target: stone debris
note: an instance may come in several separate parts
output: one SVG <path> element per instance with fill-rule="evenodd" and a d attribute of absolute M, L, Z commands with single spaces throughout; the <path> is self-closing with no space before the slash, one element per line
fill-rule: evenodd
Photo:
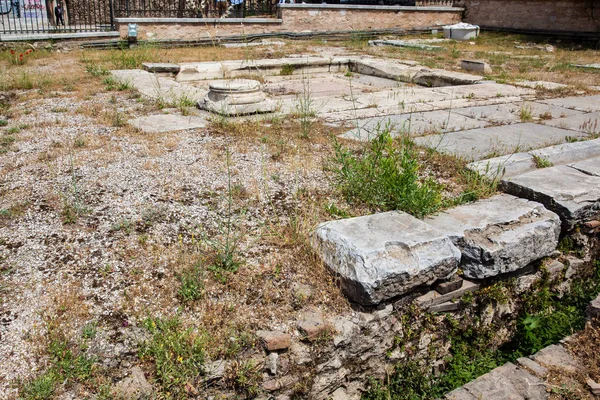
<path fill-rule="evenodd" d="M 319 225 L 313 236 L 313 246 L 321 256 L 328 267 L 341 278 L 342 290 L 351 300 L 364 305 L 373 305 L 409 292 L 422 285 L 429 285 L 440 279 L 447 278 L 455 272 L 460 260 L 460 252 L 442 232 L 408 214 L 400 212 L 388 212 L 367 216 L 328 222 Z"/>
<path fill-rule="evenodd" d="M 589 388 L 593 395 L 600 396 L 600 384 L 596 383 L 595 381 L 589 378 L 588 378 L 586 382 Z"/>
<path fill-rule="evenodd" d="M 438 312 L 438 313 L 455 311 L 459 309 L 460 309 L 461 305 L 460 302 L 453 302 L 449 301 L 436 305 L 432 305 L 427 309 L 431 312 Z"/>
<path fill-rule="evenodd" d="M 445 294 L 441 294 L 434 290 L 427 293 L 421 296 L 416 298 L 415 302 L 423 308 L 428 308 L 432 306 L 444 303 L 462 297 L 464 294 L 478 290 L 480 286 L 479 284 L 466 280 L 465 279 L 461 288 L 452 292 Z"/>
<path fill-rule="evenodd" d="M 297 325 L 298 329 L 303 336 L 303 338 L 309 341 L 313 341 L 320 338 L 328 331 L 328 327 L 323 318 L 321 313 L 315 310 L 310 310 L 303 313 Z"/>
<path fill-rule="evenodd" d="M 272 352 L 268 355 L 267 359 L 266 368 L 272 376 L 273 375 L 277 375 L 277 364 L 279 356 L 277 352 Z"/>
<path fill-rule="evenodd" d="M 258 337 L 266 350 L 271 351 L 283 350 L 289 348 L 291 344 L 291 336 L 280 331 L 265 331 L 261 330 L 256 332 L 257 337 Z"/>
<path fill-rule="evenodd" d="M 176 74 L 180 72 L 180 67 L 178 64 L 168 63 L 157 63 L 143 62 L 142 65 L 142 69 L 149 72 L 154 73 L 172 73 Z"/>
<path fill-rule="evenodd" d="M 438 293 L 443 294 L 447 294 L 451 292 L 455 291 L 461 288 L 463 284 L 464 280 L 458 275 L 454 275 L 454 276 L 447 280 L 441 281 L 435 284 L 435 289 Z"/>
<path fill-rule="evenodd" d="M 491 74 L 493 71 L 489 64 L 483 61 L 471 60 L 461 60 L 461 68 L 468 71 L 484 74 Z"/>
<path fill-rule="evenodd" d="M 413 82 L 417 84 L 429 87 L 460 86 L 458 85 L 471 85 L 479 82 L 483 80 L 483 77 L 474 75 L 450 71 L 444 70 L 423 70 L 415 75 Z"/>
<path fill-rule="evenodd" d="M 592 320 L 596 319 L 600 317 L 600 295 L 594 299 L 588 306 L 586 312 L 587 318 L 591 320 Z"/>
<path fill-rule="evenodd" d="M 527 266 L 534 261 L 550 255 L 556 249 L 561 229 L 560 220 L 556 214 L 545 209 L 541 204 L 521 199 L 509 195 L 501 194 L 488 199 L 452 208 L 424 221 L 448 235 L 462 252 L 461 267 L 466 277 L 474 279 L 483 279 L 518 270 Z"/>
<path fill-rule="evenodd" d="M 129 376 L 116 384 L 112 391 L 115 397 L 131 400 L 138 399 L 146 399 L 152 397 L 153 387 L 146 379 L 144 372 L 139 366 L 133 367 Z"/>
<path fill-rule="evenodd" d="M 226 370 L 229 366 L 231 362 L 224 360 L 217 360 L 215 361 L 209 362 L 204 365 L 204 376 L 203 380 L 205 384 L 206 383 L 223 378 L 225 374 Z"/>

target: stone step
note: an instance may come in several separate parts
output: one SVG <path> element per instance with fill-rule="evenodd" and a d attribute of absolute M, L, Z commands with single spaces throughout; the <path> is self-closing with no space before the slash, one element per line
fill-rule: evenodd
<path fill-rule="evenodd" d="M 585 133 L 589 135 L 600 135 L 600 112 L 594 112 L 592 113 L 587 113 L 568 116 L 561 118 L 543 121 L 544 124 Z"/>
<path fill-rule="evenodd" d="M 460 261 L 461 253 L 445 234 L 420 220 L 406 213 L 396 211 L 328 222 L 318 225 L 312 239 L 312 245 L 325 263 L 341 280 L 342 289 L 350 300 L 365 305 L 373 305 L 407 293 L 420 286 L 430 285 L 439 279 L 444 279 L 455 273 Z"/>
<path fill-rule="evenodd" d="M 507 399 L 516 400 L 541 400 L 549 398 L 550 394 L 546 392 L 546 387 L 543 381 L 537 377 L 511 363 L 508 363 L 495 369 L 458 389 L 446 394 L 445 399 L 450 400 L 473 400 L 477 399 L 496 400 L 503 400 Z"/>
<path fill-rule="evenodd" d="M 459 206 L 445 211 L 423 221 L 436 228 L 452 239 L 453 243 L 462 251 L 461 268 L 465 276 L 472 279 L 483 279 L 518 270 L 527 266 L 534 261 L 550 255 L 557 247 L 561 226 L 559 217 L 540 204 L 505 194 L 500 194 L 487 199 Z"/>
<path fill-rule="evenodd" d="M 574 163 L 596 157 L 600 157 L 600 139 L 592 139 L 594 140 L 581 141 L 557 145 L 530 151 L 527 153 L 519 153 L 473 162 L 467 165 L 468 169 L 475 171 L 492 179 L 501 178 L 509 178 L 538 168 L 536 164 L 534 156 L 547 161 L 553 166 Z"/>
<path fill-rule="evenodd" d="M 452 112 L 462 115 L 491 122 L 497 124 L 509 124 L 522 122 L 523 112 L 528 112 L 533 120 L 542 121 L 546 118 L 551 118 L 551 120 L 572 116 L 585 115 L 584 113 L 579 111 L 566 109 L 562 107 L 535 102 L 518 102 L 516 103 L 508 103 L 496 105 L 460 108 L 452 110 Z"/>
<path fill-rule="evenodd" d="M 576 163 L 582 170 L 565 165 L 561 165 L 548 168 L 534 170 L 523 174 L 501 180 L 501 186 L 504 191 L 513 195 L 542 203 L 545 207 L 559 215 L 563 224 L 563 230 L 569 230 L 577 224 L 593 219 L 597 219 L 600 213 L 600 177 L 592 174 L 597 171 L 597 158 L 588 163 Z"/>
<path fill-rule="evenodd" d="M 552 105 L 555 105 L 566 108 L 586 112 L 595 112 L 600 111 L 600 95 L 593 96 L 572 97 L 564 98 L 560 98 L 544 100 L 539 102 Z"/>
<path fill-rule="evenodd" d="M 588 136 L 584 133 L 566 130 L 558 128 L 531 123 L 525 123 L 477 129 L 458 132 L 433 135 L 415 138 L 415 143 L 421 146 L 427 147 L 471 161 L 489 158 L 496 156 L 517 153 L 565 142 L 568 137 L 584 138 Z"/>
<path fill-rule="evenodd" d="M 169 78 L 159 76 L 149 72 L 140 70 L 115 70 L 111 72 L 114 77 L 120 81 L 125 82 L 133 86 L 143 95 L 149 98 L 163 101 L 173 105 L 177 105 L 183 101 L 194 103 L 206 95 L 207 91 L 196 88 L 192 86 L 180 84 Z"/>

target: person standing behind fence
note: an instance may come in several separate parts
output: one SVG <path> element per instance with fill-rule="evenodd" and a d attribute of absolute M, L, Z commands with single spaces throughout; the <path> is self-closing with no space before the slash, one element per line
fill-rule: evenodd
<path fill-rule="evenodd" d="M 244 17 L 243 12 L 243 4 L 244 0 L 231 0 L 231 4 L 233 5 L 235 12 L 235 17 L 239 18 L 243 18 Z"/>
<path fill-rule="evenodd" d="M 215 0 L 219 16 L 220 17 L 222 17 L 227 11 L 228 6 L 227 4 L 227 0 Z"/>
<path fill-rule="evenodd" d="M 58 26 L 62 23 L 63 26 L 65 26 L 64 20 L 63 17 L 63 12 L 60 3 L 58 3 L 55 8 L 56 25 Z"/>

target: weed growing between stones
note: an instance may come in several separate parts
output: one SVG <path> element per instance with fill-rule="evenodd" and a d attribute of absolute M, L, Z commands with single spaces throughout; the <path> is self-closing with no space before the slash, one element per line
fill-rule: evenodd
<path fill-rule="evenodd" d="M 158 319 L 148 318 L 142 323 L 153 337 L 143 343 L 139 352 L 140 358 L 144 361 L 150 361 L 153 365 L 153 371 L 156 379 L 165 397 L 177 399 L 187 398 L 186 384 L 193 384 L 201 373 L 205 357 L 205 348 L 206 339 L 205 335 L 189 329 L 183 329 L 181 321 L 176 317 L 166 319 Z"/>
<path fill-rule="evenodd" d="M 350 204 L 365 204 L 374 210 L 401 210 L 421 218 L 438 210 L 442 206 L 441 186 L 430 178 L 421 178 L 419 174 L 421 166 L 414 143 L 406 136 L 396 139 L 392 138 L 389 127 L 376 129 L 376 136 L 357 153 L 350 150 L 335 142 L 334 147 L 335 152 L 333 157 L 330 161 L 329 172 L 334 184 Z"/>
<path fill-rule="evenodd" d="M 444 394 L 473 380 L 497 367 L 521 357 L 530 355 L 584 328 L 585 322 L 585 310 L 590 301 L 600 293 L 600 261 L 596 261 L 589 271 L 573 281 L 569 292 L 561 294 L 560 283 L 551 279 L 545 271 L 541 269 L 542 278 L 526 293 L 521 295 L 523 299 L 511 341 L 497 349 L 494 344 L 499 328 L 493 325 L 485 326 L 479 317 L 466 315 L 459 319 L 454 319 L 449 313 L 444 316 L 445 326 L 451 343 L 449 360 L 442 373 L 435 377 L 432 373 L 429 365 L 412 360 L 400 362 L 384 383 L 372 381 L 370 390 L 362 397 L 366 400 L 386 400 L 391 399 L 404 400 L 441 398 Z M 482 290 L 474 295 L 479 301 L 471 306 L 478 308 L 491 304 L 500 304 L 511 301 L 515 287 L 508 281 L 498 283 Z M 395 346 L 405 351 L 411 346 L 406 342 L 419 337 L 421 332 L 409 331 L 413 334 L 396 342 Z M 462 299 L 463 305 L 473 299 Z M 407 323 L 410 318 L 403 318 L 403 324 Z"/>
<path fill-rule="evenodd" d="M 552 167 L 553 163 L 546 158 L 537 155 L 533 155 L 533 160 L 537 168 L 545 168 Z"/>

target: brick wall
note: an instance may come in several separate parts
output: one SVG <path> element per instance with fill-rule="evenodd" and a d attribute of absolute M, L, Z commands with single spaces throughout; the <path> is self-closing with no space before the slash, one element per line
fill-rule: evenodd
<path fill-rule="evenodd" d="M 466 8 L 464 21 L 476 24 L 484 27 L 503 28 L 538 31 L 590 32 L 600 32 L 600 0 L 459 0 L 457 4 Z"/>
<path fill-rule="evenodd" d="M 463 9 L 459 8 L 443 7 L 398 7 L 374 6 L 286 4 L 280 9 L 280 19 L 257 18 L 235 19 L 172 19 L 150 18 L 129 18 L 117 19 L 117 28 L 122 38 L 127 36 L 127 23 L 134 23 L 138 24 L 138 38 L 142 40 L 151 39 L 185 39 L 189 40 L 249 34 L 277 32 L 310 32 L 361 30 L 400 29 L 419 29 L 456 23 L 460 21 Z"/>

